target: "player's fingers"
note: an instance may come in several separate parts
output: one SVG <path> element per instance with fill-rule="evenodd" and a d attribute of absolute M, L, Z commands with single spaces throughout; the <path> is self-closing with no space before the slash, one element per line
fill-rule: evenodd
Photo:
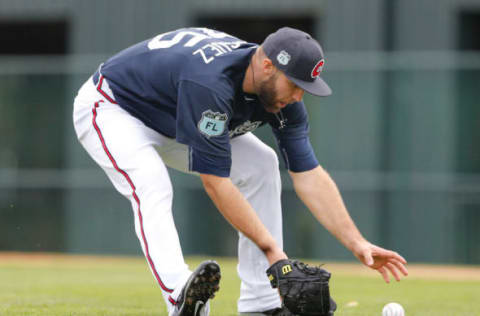
<path fill-rule="evenodd" d="M 394 277 L 396 281 L 400 281 L 400 276 L 397 270 L 397 267 L 393 264 L 388 262 L 386 265 L 387 268 Z"/>
<path fill-rule="evenodd" d="M 387 270 L 383 267 L 378 268 L 377 270 L 382 276 L 386 283 L 389 283 L 390 281 L 389 276 Z"/>
<path fill-rule="evenodd" d="M 401 255 L 396 252 L 392 251 L 389 251 L 390 253 L 389 257 L 394 259 L 397 260 L 403 264 L 406 264 L 407 262 Z"/>
<path fill-rule="evenodd" d="M 376 250 L 377 254 L 377 255 L 381 256 L 386 257 L 397 260 L 405 265 L 407 262 L 401 255 L 394 251 L 393 251 L 378 247 Z"/>
<path fill-rule="evenodd" d="M 368 266 L 373 268 L 372 266 L 374 263 L 373 254 L 371 249 L 366 247 L 365 248 L 361 250 L 362 251 L 355 254 L 358 259 L 364 264 Z"/>
<path fill-rule="evenodd" d="M 405 267 L 403 263 L 396 260 L 391 260 L 390 262 L 394 264 L 397 268 L 404 276 L 408 276 L 408 271 L 406 267 Z"/>

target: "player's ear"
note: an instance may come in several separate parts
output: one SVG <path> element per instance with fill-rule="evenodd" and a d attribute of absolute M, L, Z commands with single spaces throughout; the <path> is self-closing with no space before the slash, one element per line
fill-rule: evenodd
<path fill-rule="evenodd" d="M 276 68 L 268 57 L 264 57 L 262 61 L 262 69 L 264 74 L 268 77 L 269 77 L 272 75 L 276 72 Z"/>

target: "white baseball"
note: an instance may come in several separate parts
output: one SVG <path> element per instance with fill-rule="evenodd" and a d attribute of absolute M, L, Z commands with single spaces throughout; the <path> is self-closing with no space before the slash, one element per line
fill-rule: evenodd
<path fill-rule="evenodd" d="M 389 303 L 384 306 L 382 312 L 382 316 L 405 316 L 405 312 L 403 308 L 400 304 L 393 302 L 391 303 Z"/>

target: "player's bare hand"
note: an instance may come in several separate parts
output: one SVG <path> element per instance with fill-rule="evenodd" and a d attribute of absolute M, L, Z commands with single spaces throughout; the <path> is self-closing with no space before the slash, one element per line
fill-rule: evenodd
<path fill-rule="evenodd" d="M 363 263 L 367 266 L 379 272 L 382 276 L 386 283 L 390 282 L 389 272 L 399 282 L 401 278 L 401 275 L 406 276 L 408 275 L 408 271 L 406 267 L 407 261 L 399 254 L 393 251 L 382 248 L 365 241 L 358 245 L 354 251 L 355 256 Z"/>

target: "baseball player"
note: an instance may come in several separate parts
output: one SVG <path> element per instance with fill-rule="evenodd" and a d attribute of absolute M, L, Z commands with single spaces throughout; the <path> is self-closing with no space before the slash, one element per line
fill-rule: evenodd
<path fill-rule="evenodd" d="M 220 268 L 215 261 L 204 262 L 192 272 L 185 263 L 172 215 L 173 190 L 166 166 L 199 176 L 207 193 L 226 220 L 239 231 L 238 254 L 238 272 L 241 282 L 238 310 L 241 315 L 293 315 L 281 303 L 279 292 L 272 288 L 265 272 L 269 266 L 288 259 L 282 248 L 281 184 L 277 154 L 250 132 L 263 125 L 269 125 L 275 135 L 280 153 L 292 179 L 297 194 L 317 219 L 364 264 L 379 271 L 388 283 L 390 273 L 398 280 L 407 273 L 405 259 L 396 253 L 371 244 L 359 232 L 349 215 L 334 182 L 318 163 L 309 140 L 307 113 L 302 99 L 305 92 L 320 96 L 330 96 L 331 90 L 320 76 L 325 63 L 321 47 L 309 34 L 287 27 L 270 34 L 261 45 L 246 42 L 225 33 L 204 28 L 185 28 L 162 34 L 127 48 L 109 59 L 83 84 L 74 102 L 74 125 L 79 141 L 94 160 L 105 172 L 117 190 L 130 201 L 135 217 L 135 230 L 150 268 L 163 294 L 170 316 L 209 315 L 209 301 L 219 288 Z M 332 300 L 329 315 L 333 314 L 335 307 Z"/>

